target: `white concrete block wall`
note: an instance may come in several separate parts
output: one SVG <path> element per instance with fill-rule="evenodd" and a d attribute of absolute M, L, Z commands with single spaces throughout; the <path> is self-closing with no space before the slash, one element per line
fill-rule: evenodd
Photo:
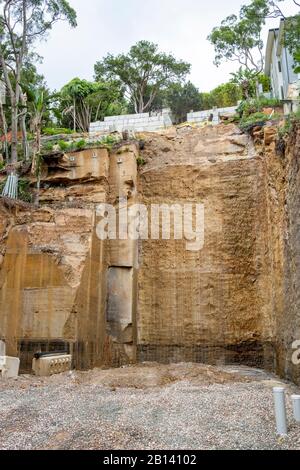
<path fill-rule="evenodd" d="M 102 122 L 98 121 L 90 124 L 90 134 L 96 133 L 117 131 L 121 132 L 125 130 L 140 131 L 154 131 L 159 130 L 172 125 L 171 116 L 166 112 L 151 116 L 147 113 L 137 114 L 131 115 L 113 116 L 105 117 L 105 120 Z"/>
<path fill-rule="evenodd" d="M 207 110 L 203 111 L 189 113 L 187 116 L 187 122 L 196 122 L 194 123 L 202 122 L 208 119 L 210 115 L 213 115 L 213 122 L 218 124 L 219 120 L 219 115 L 224 113 L 225 114 L 230 114 L 234 115 L 236 112 L 237 107 L 236 106 L 234 107 L 220 108 Z"/>

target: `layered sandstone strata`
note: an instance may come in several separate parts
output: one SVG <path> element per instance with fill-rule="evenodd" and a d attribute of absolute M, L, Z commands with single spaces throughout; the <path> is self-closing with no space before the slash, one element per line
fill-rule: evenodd
<path fill-rule="evenodd" d="M 270 368 L 299 382 L 299 366 L 292 364 L 292 343 L 300 337 L 299 300 L 299 164 L 299 130 L 295 130 L 287 148 L 276 151 L 276 129 L 271 127 L 254 130 L 254 140 L 231 125 L 220 125 L 203 129 L 173 128 L 161 133 L 147 133 L 137 137 L 143 141 L 140 152 L 138 142 L 125 143 L 110 153 L 105 149 L 90 149 L 67 157 L 55 156 L 46 159 L 42 177 L 41 207 L 37 209 L 25 206 L 9 207 L 1 204 L 0 233 L 0 338 L 6 339 L 8 354 L 21 356 L 23 369 L 29 365 L 35 350 L 61 349 L 73 353 L 75 367 L 86 368 L 96 365 L 119 365 L 135 361 L 156 360 L 161 362 L 196 361 L 214 364 L 237 362 Z M 100 240 L 97 228 L 101 218 L 97 209 L 100 204 L 110 204 L 119 213 L 126 202 L 129 207 L 138 204 L 145 204 L 150 218 L 153 205 L 183 206 L 190 203 L 201 204 L 204 209 L 204 245 L 197 250 L 189 251 L 186 239 Z M 138 170 L 136 162 L 143 163 Z"/>

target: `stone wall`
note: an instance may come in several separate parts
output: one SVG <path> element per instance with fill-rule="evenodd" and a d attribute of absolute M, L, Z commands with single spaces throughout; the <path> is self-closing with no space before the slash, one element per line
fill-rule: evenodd
<path fill-rule="evenodd" d="M 106 117 L 105 116 L 104 121 L 98 121 L 90 124 L 90 137 L 93 139 L 96 135 L 116 131 L 121 132 L 125 130 L 140 132 L 149 132 L 160 131 L 168 127 L 172 126 L 172 121 L 171 112 L 168 110 L 164 110 L 160 113 L 151 114 L 147 113 L 126 115 Z M 187 115 L 187 122 L 196 123 L 201 123 L 208 120 L 212 114 L 213 118 L 213 124 L 219 124 L 221 115 L 234 115 L 236 112 L 236 105 L 235 107 L 219 108 L 197 112 L 192 112 Z"/>
<path fill-rule="evenodd" d="M 231 115 L 235 115 L 236 113 L 237 106 L 233 106 L 235 107 L 220 108 L 216 108 L 208 110 L 201 111 L 188 113 L 187 118 L 187 122 L 196 123 L 201 123 L 207 121 L 212 115 L 212 122 L 215 126 L 216 125 L 220 123 L 220 116 L 223 115 L 229 116 Z"/>
<path fill-rule="evenodd" d="M 91 123 L 90 128 L 90 135 L 92 138 L 94 134 L 97 134 L 116 131 L 121 132 L 125 130 L 140 132 L 145 131 L 149 132 L 161 130 L 172 125 L 171 113 L 167 110 L 160 113 L 151 115 L 148 113 L 126 115 L 105 117 L 103 121 Z"/>

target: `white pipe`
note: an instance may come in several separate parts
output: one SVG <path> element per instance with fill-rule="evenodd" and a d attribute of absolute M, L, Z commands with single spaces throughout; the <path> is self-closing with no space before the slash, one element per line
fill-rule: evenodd
<path fill-rule="evenodd" d="M 292 395 L 293 406 L 294 416 L 295 420 L 299 423 L 300 423 L 300 395 Z"/>
<path fill-rule="evenodd" d="M 285 436 L 286 436 L 288 432 L 287 427 L 286 400 L 285 397 L 285 389 L 282 387 L 274 387 L 273 390 L 275 407 L 275 411 L 277 430 L 278 435 Z"/>
<path fill-rule="evenodd" d="M 16 175 L 12 175 L 12 174 L 8 176 L 8 177 L 4 188 L 2 194 L 3 197 L 7 197 L 13 199 L 17 199 L 18 197 L 18 176 Z"/>

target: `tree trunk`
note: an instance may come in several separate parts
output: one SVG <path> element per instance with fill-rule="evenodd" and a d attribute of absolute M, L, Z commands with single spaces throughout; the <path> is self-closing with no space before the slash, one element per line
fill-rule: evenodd
<path fill-rule="evenodd" d="M 37 208 L 39 206 L 40 194 L 40 175 L 38 175 L 37 183 L 37 187 L 35 195 L 34 204 Z"/>
<path fill-rule="evenodd" d="M 139 103 L 138 113 L 140 114 L 144 112 L 144 104 L 141 100 Z"/>
<path fill-rule="evenodd" d="M 76 100 L 74 97 L 73 110 L 73 129 L 75 133 L 76 131 Z"/>
<path fill-rule="evenodd" d="M 242 90 L 243 98 L 244 100 L 248 100 L 250 96 L 250 90 L 249 92 L 250 86 L 250 82 L 248 80 L 244 80 L 242 83 Z"/>
<path fill-rule="evenodd" d="M 29 149 L 27 137 L 26 120 L 26 115 L 22 115 L 21 118 L 21 122 L 20 122 L 22 134 L 22 144 L 24 156 L 24 160 L 27 161 L 29 160 Z"/>
<path fill-rule="evenodd" d="M 15 102 L 13 102 L 11 108 L 11 115 L 12 119 L 11 128 L 12 135 L 11 142 L 11 157 L 10 162 L 13 166 L 14 165 L 18 162 L 18 155 L 17 151 L 18 143 L 18 107 Z"/>
<path fill-rule="evenodd" d="M 144 111 L 145 105 L 144 107 L 144 102 L 143 91 L 139 91 L 138 104 L 138 111 L 139 113 L 143 113 Z"/>
<path fill-rule="evenodd" d="M 34 202 L 34 204 L 37 208 L 39 205 L 40 193 L 41 173 L 40 150 L 41 152 L 41 134 L 40 125 L 37 129 L 36 136 L 36 146 L 37 150 L 36 161 L 36 168 L 37 184 Z"/>
<path fill-rule="evenodd" d="M 259 81 L 257 78 L 255 82 L 256 86 L 256 96 L 258 100 L 260 97 L 260 86 Z"/>
<path fill-rule="evenodd" d="M 4 137 L 4 143 L 3 145 L 6 158 L 7 160 L 9 156 L 8 151 L 7 132 L 7 126 L 6 117 L 4 112 L 3 105 L 0 98 L 0 110 L 1 116 L 2 126 Z"/>
<path fill-rule="evenodd" d="M 27 109 L 27 96 L 21 92 L 20 96 L 22 107 L 22 112 L 20 116 L 20 126 L 22 134 L 22 145 L 24 157 L 24 160 L 27 161 L 29 160 L 29 149 L 27 135 L 26 123 Z"/>
<path fill-rule="evenodd" d="M 40 155 L 41 149 L 41 132 L 40 125 L 37 130 L 37 146 L 38 152 Z"/>
<path fill-rule="evenodd" d="M 37 147 L 37 139 L 35 135 L 35 140 L 33 144 L 33 151 L 32 160 L 31 171 L 32 175 L 34 175 L 36 174 L 37 166 L 37 152 L 38 154 Z"/>

